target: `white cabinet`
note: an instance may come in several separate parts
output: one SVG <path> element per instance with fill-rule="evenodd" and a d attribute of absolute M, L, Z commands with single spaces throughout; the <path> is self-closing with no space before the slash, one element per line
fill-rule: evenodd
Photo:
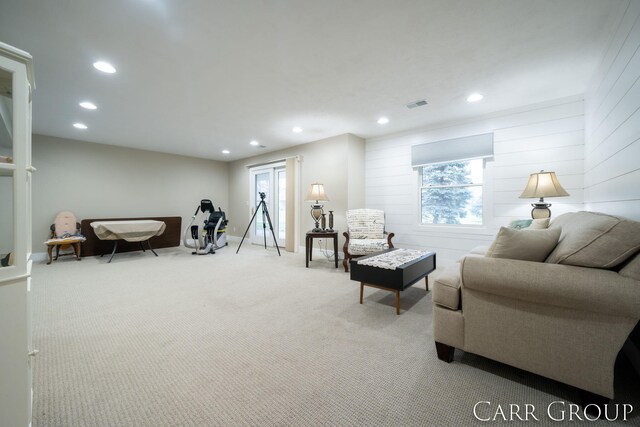
<path fill-rule="evenodd" d="M 28 426 L 31 422 L 32 389 L 31 372 L 31 355 L 33 351 L 31 341 L 30 297 L 31 251 L 31 175 L 34 169 L 31 164 L 31 94 L 34 87 L 31 55 L 0 42 L 0 258 L 10 261 L 9 265 L 0 267 L 0 426 Z"/>

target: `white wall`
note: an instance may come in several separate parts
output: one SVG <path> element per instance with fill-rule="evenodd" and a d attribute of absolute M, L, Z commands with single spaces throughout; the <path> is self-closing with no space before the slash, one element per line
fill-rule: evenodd
<path fill-rule="evenodd" d="M 49 227 L 58 211 L 67 210 L 74 212 L 79 219 L 93 218 L 153 216 L 182 216 L 184 228 L 202 198 L 210 198 L 216 206 L 226 207 L 228 203 L 228 165 L 222 162 L 120 147 L 34 135 L 33 140 L 33 164 L 37 169 L 33 179 L 33 252 L 44 252 L 43 242 L 48 238 Z"/>
<path fill-rule="evenodd" d="M 348 192 L 347 209 L 352 209 L 363 208 L 365 205 L 365 194 L 364 190 L 365 186 L 365 140 L 357 136 L 349 134 L 347 144 L 347 162 L 346 166 L 347 172 L 347 182 Z"/>
<path fill-rule="evenodd" d="M 364 206 L 364 185 L 362 177 L 364 176 L 364 143 L 362 139 L 350 134 L 344 134 L 290 148 L 232 162 L 229 167 L 229 176 L 230 184 L 228 217 L 230 221 L 228 229 L 229 235 L 242 236 L 251 218 L 251 206 L 249 200 L 249 171 L 248 166 L 299 155 L 304 159 L 300 165 L 300 205 L 299 209 L 300 221 L 299 243 L 304 246 L 305 235 L 314 225 L 310 215 L 310 202 L 305 200 L 310 184 L 314 182 L 323 183 L 327 195 L 330 200 L 324 204 L 324 211 L 334 210 L 334 229 L 339 231 L 339 251 L 341 252 L 344 241 L 342 236 L 346 222 L 345 218 L 346 210 L 360 201 L 359 207 Z"/>
<path fill-rule="evenodd" d="M 576 96 L 489 115 L 467 122 L 417 130 L 379 138 L 368 139 L 366 143 L 366 207 L 383 209 L 386 213 L 387 230 L 396 233 L 395 246 L 437 251 L 439 266 L 452 262 L 477 245 L 485 245 L 490 243 L 500 225 L 505 225 L 513 218 L 530 218 L 530 203 L 536 200 L 518 198 L 526 184 L 529 174 L 540 170 L 555 171 L 561 183 L 572 196 L 546 200 L 552 204 L 552 216 L 583 208 L 584 121 L 582 98 Z M 411 167 L 411 146 L 435 141 L 485 133 L 494 132 L 494 160 L 487 163 L 485 175 L 485 195 L 489 203 L 485 206 L 486 224 L 482 227 L 419 226 L 418 172 Z"/>
<path fill-rule="evenodd" d="M 640 1 L 629 1 L 625 7 L 600 66 L 590 86 L 585 99 L 586 140 L 585 149 L 585 205 L 588 210 L 600 211 L 640 220 Z"/>

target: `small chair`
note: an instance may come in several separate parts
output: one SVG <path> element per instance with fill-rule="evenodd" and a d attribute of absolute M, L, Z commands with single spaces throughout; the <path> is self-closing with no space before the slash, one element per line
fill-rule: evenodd
<path fill-rule="evenodd" d="M 80 259 L 81 243 L 87 239 L 80 233 L 80 223 L 76 221 L 76 217 L 72 212 L 64 211 L 57 214 L 54 222 L 50 227 L 52 237 L 43 243 L 48 246 L 48 260 L 47 265 L 52 263 L 52 254 L 54 247 L 56 251 L 55 261 L 58 259 L 60 249 L 67 249 L 72 246 L 78 262 Z"/>
<path fill-rule="evenodd" d="M 387 233 L 385 230 L 385 218 L 384 211 L 373 209 L 355 209 L 346 211 L 347 232 L 342 233 L 346 239 L 343 247 L 344 255 L 343 265 L 346 273 L 349 271 L 349 261 L 350 259 L 379 252 L 386 249 L 393 248 L 392 239 L 395 233 Z"/>

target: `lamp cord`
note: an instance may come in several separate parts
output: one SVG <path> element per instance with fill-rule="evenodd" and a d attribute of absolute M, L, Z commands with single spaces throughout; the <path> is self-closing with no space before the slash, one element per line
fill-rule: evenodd
<path fill-rule="evenodd" d="M 334 251 L 330 251 L 327 246 L 327 239 L 322 239 L 321 238 L 322 242 L 317 242 L 319 248 L 321 252 L 327 259 L 327 260 L 331 260 L 333 259 L 335 254 Z M 324 247 L 322 247 L 322 244 L 324 244 Z"/>

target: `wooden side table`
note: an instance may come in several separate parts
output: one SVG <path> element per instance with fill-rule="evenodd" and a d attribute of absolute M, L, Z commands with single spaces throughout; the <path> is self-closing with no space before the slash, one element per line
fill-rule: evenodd
<path fill-rule="evenodd" d="M 309 265 L 309 261 L 312 260 L 313 238 L 324 239 L 333 238 L 334 247 L 335 267 L 338 268 L 338 231 L 322 231 L 318 232 L 310 231 L 306 233 L 306 240 L 305 244 L 306 254 L 305 253 L 306 266 L 308 269 Z"/>

